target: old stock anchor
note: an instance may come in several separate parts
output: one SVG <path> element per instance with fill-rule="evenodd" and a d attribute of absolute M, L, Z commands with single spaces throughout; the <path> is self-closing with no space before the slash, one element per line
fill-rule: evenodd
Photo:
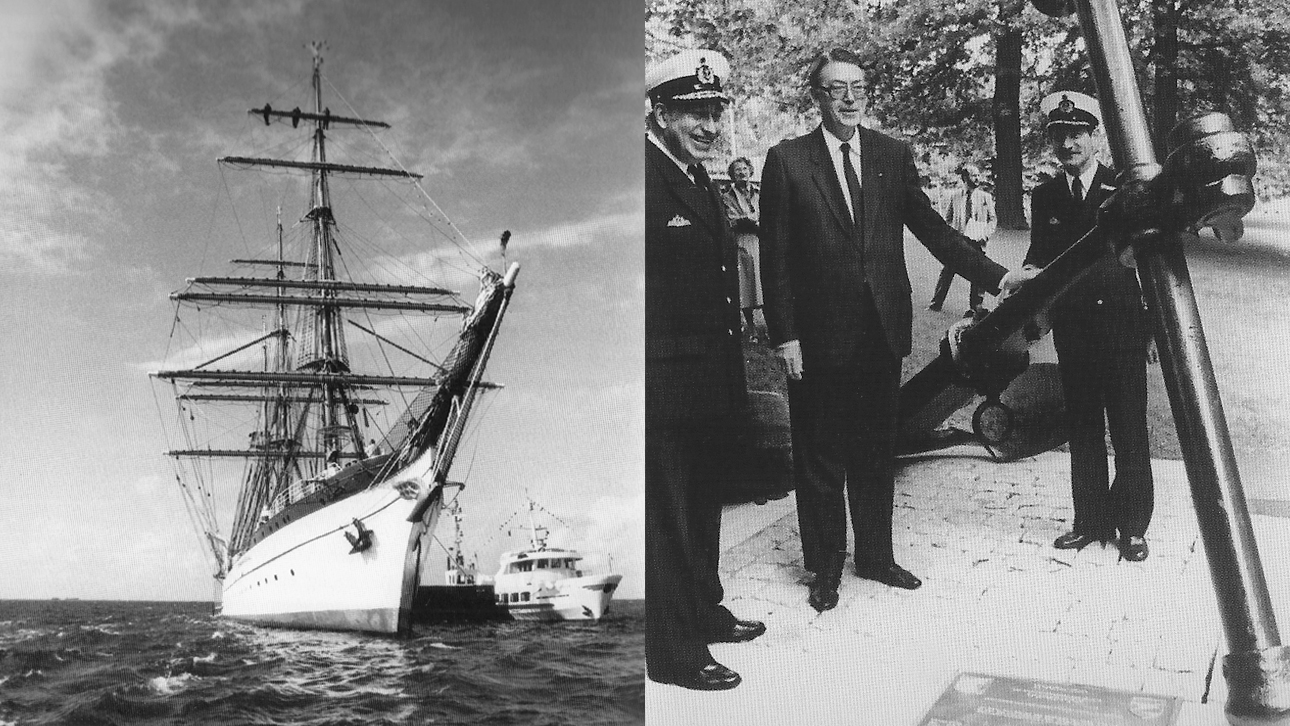
<path fill-rule="evenodd" d="M 1028 349 L 1050 330 L 1049 309 L 1064 293 L 1092 270 L 1105 265 L 1135 266 L 1139 255 L 1157 251 L 1162 244 L 1180 244 L 1181 234 L 1212 226 L 1220 238 L 1232 242 L 1240 237 L 1242 217 L 1254 207 L 1252 177 L 1258 164 L 1250 140 L 1232 128 L 1231 120 L 1222 113 L 1207 113 L 1179 123 L 1171 135 L 1172 151 L 1163 168 L 1155 164 L 1141 165 L 1118 179 L 1118 190 L 1100 206 L 1096 227 L 987 315 L 954 324 L 942 341 L 940 355 L 902 386 L 900 404 L 901 452 L 912 453 L 963 443 L 963 436 L 932 436 L 933 430 L 976 395 L 985 397 L 973 416 L 973 436 L 998 460 L 1034 453 L 1034 446 L 1061 443 L 1044 432 L 1028 432 L 1029 441 L 1010 448 L 1005 445 L 1016 436 L 1017 414 L 999 397 L 1028 367 Z M 1033 414 L 1028 417 L 1051 427 L 1058 417 Z"/>
<path fill-rule="evenodd" d="M 1157 163 L 1123 24 L 1115 0 L 1031 0 L 1040 11 L 1057 15 L 1077 11 L 1106 121 L 1105 126 L 1116 167 L 1122 170 L 1130 191 L 1108 202 L 1105 220 L 1117 245 L 1116 258 L 1136 262 L 1144 296 L 1155 320 L 1162 371 L 1176 423 L 1189 485 L 1229 652 L 1222 661 L 1228 688 L 1225 714 L 1230 724 L 1290 724 L 1290 648 L 1282 645 L 1214 375 L 1181 241 L 1194 228 L 1212 227 L 1223 240 L 1239 239 L 1242 219 L 1255 203 L 1251 180 L 1257 166 L 1250 142 L 1232 129 L 1230 120 L 1221 114 L 1204 114 L 1179 124 L 1170 135 L 1170 152 L 1163 168 Z"/>

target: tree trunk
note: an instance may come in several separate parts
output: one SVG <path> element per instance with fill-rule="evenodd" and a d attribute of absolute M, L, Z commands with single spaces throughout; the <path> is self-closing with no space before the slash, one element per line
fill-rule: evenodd
<path fill-rule="evenodd" d="M 1028 229 L 1023 205 L 1020 109 L 1020 90 L 1022 55 L 1022 34 L 1014 23 L 1023 5 L 1017 0 L 1001 0 L 999 15 L 1000 26 L 996 39 L 996 67 L 993 115 L 996 157 L 994 167 L 996 207 L 999 228 Z"/>
<path fill-rule="evenodd" d="M 1176 0 L 1152 0 L 1154 35 L 1152 62 L 1154 74 L 1154 101 L 1153 105 L 1155 150 L 1158 158 L 1162 161 L 1167 155 L 1168 134 L 1177 122 L 1179 93 L 1177 73 L 1178 45 L 1178 21 Z"/>

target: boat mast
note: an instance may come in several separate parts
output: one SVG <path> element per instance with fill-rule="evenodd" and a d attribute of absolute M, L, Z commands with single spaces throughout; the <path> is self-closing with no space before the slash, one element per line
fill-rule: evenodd
<path fill-rule="evenodd" d="M 265 449 L 288 446 L 287 442 L 292 440 L 291 431 L 292 395 L 287 383 L 278 382 L 274 388 L 267 391 L 265 398 L 269 406 L 265 436 L 266 440 L 262 442 Z M 272 371 L 282 372 L 290 370 L 290 334 L 287 327 L 287 308 L 285 302 L 279 302 L 275 307 L 276 358 Z M 288 480 L 291 469 L 297 465 L 294 459 L 271 456 L 266 456 L 259 465 L 267 468 L 266 478 L 272 476 L 274 480 L 267 486 L 259 487 L 263 491 L 274 491 Z M 280 205 L 277 210 L 276 228 L 278 247 L 276 279 L 279 284 L 277 289 L 279 296 L 285 296 L 285 290 L 281 286 L 286 280 L 286 263 L 281 209 Z"/>
<path fill-rule="evenodd" d="M 334 223 L 331 206 L 326 150 L 326 134 L 330 110 L 323 107 L 321 82 L 322 44 L 314 41 L 310 46 L 313 53 L 312 85 L 314 98 L 314 129 L 311 208 L 305 217 L 312 225 L 312 243 L 311 257 L 314 264 L 313 279 L 329 283 L 337 281 L 335 265 L 333 233 Z M 329 379 L 322 384 L 321 418 L 318 433 L 318 449 L 339 456 L 348 438 L 359 458 L 365 457 L 363 442 L 350 408 L 345 384 Z M 299 369 L 332 374 L 349 373 L 349 368 L 339 307 L 325 303 L 314 308 L 312 314 L 313 348 L 301 362 Z M 324 300 L 335 299 L 335 290 L 324 288 L 321 293 Z"/>

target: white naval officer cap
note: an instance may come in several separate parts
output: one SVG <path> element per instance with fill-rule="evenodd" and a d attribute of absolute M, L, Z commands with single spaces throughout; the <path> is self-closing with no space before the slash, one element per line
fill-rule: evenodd
<path fill-rule="evenodd" d="M 1058 91 L 1050 94 L 1041 100 L 1040 110 L 1045 122 L 1045 130 L 1057 126 L 1061 126 L 1083 128 L 1091 132 L 1100 124 L 1100 108 L 1096 99 L 1085 94 L 1073 91 Z"/>
<path fill-rule="evenodd" d="M 652 64 L 646 70 L 647 95 L 652 103 L 694 103 L 712 101 L 728 102 L 729 98 L 723 93 L 722 84 L 729 74 L 730 67 L 726 58 L 719 52 L 709 49 L 686 49 L 675 55 Z"/>

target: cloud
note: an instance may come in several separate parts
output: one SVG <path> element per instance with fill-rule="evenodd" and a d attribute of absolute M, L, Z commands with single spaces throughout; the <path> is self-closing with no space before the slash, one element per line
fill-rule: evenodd
<path fill-rule="evenodd" d="M 132 368 L 149 373 L 161 370 L 184 370 L 191 369 L 208 361 L 217 356 L 246 345 L 255 338 L 247 333 L 233 333 L 215 337 L 205 338 L 168 353 L 164 360 L 153 360 L 132 364 Z M 255 345 L 223 361 L 223 365 L 214 367 L 214 369 L 233 369 L 239 364 L 255 366 L 262 363 L 263 356 L 260 346 Z"/>
<path fill-rule="evenodd" d="M 643 234 L 643 203 L 634 195 L 624 197 L 634 208 L 623 209 L 622 200 L 611 200 L 610 210 L 578 220 L 567 221 L 530 232 L 518 232 L 509 240 L 509 249 L 524 253 L 543 248 L 568 248 L 598 245 L 625 237 L 638 237 Z M 467 260 L 475 259 L 498 270 L 502 269 L 499 243 L 494 240 L 483 241 L 475 240 L 467 257 L 456 247 L 448 246 L 401 256 L 376 259 L 371 266 L 375 270 L 396 270 L 409 271 L 452 289 L 468 294 L 477 287 L 478 267 Z M 386 282 L 396 281 L 387 273 L 376 276 Z"/>
<path fill-rule="evenodd" d="M 643 205 L 638 208 L 609 211 L 589 218 L 560 224 L 522 236 L 517 236 L 511 243 L 526 248 L 564 248 L 578 246 L 601 244 L 608 239 L 643 235 Z"/>
<path fill-rule="evenodd" d="M 111 221 L 117 211 L 108 197 L 81 180 L 80 165 L 111 152 L 114 138 L 122 131 L 106 85 L 108 72 L 121 61 L 152 57 L 161 49 L 167 28 L 185 18 L 182 11 L 171 6 L 151 8 L 125 24 L 101 15 L 102 5 L 85 1 L 22 0 L 7 4 L 0 54 L 0 67 L 7 69 L 0 77 L 0 230 L 0 260 L 12 269 L 28 269 L 48 273 L 64 272 L 90 255 L 92 246 L 85 231 Z"/>
<path fill-rule="evenodd" d="M 644 590 L 644 524 L 645 494 L 643 485 L 637 486 L 631 496 L 603 496 L 588 505 L 576 518 L 577 523 L 573 528 L 562 526 L 555 527 L 550 536 L 550 545 L 577 550 L 585 556 L 581 565 L 586 571 L 595 573 L 613 571 L 624 576 L 620 597 L 641 597 Z"/>

